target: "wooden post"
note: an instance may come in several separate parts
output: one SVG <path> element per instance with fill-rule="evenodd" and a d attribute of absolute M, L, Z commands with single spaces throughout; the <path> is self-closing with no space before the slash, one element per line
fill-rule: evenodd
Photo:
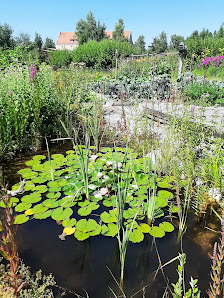
<path fill-rule="evenodd" d="M 117 55 L 118 57 L 118 52 L 116 48 L 115 54 L 115 58 L 116 62 L 115 67 L 115 79 L 117 79 L 117 70 L 118 63 L 118 59 Z"/>

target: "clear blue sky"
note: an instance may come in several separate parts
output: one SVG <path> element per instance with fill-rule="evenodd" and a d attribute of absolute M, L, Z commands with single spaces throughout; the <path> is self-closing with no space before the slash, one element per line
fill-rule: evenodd
<path fill-rule="evenodd" d="M 32 41 L 36 31 L 44 38 L 49 37 L 56 41 L 60 31 L 75 31 L 77 21 L 81 18 L 85 19 L 88 12 L 91 10 L 98 21 L 104 22 L 106 26 L 106 30 L 112 30 L 120 17 L 124 20 L 125 30 L 131 30 L 134 42 L 135 42 L 139 35 L 144 35 L 147 46 L 152 42 L 153 37 L 157 36 L 164 30 L 167 34 L 168 38 L 173 34 L 183 35 L 185 37 L 191 34 L 196 29 L 200 31 L 204 28 L 211 31 L 218 30 L 220 26 L 224 21 L 224 0 L 205 1 L 199 0 L 172 0 L 157 0 L 143 0 L 139 1 L 135 0 L 118 0 L 109 1 L 85 0 L 81 1 L 73 0 L 4 0 L 0 0 L 0 24 L 8 23 L 13 29 L 15 37 L 22 32 L 30 34 Z"/>

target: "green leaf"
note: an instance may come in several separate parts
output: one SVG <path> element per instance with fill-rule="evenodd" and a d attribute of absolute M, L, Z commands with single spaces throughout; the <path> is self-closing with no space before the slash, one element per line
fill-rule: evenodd
<path fill-rule="evenodd" d="M 71 227 L 75 226 L 76 222 L 77 222 L 75 218 L 70 218 L 72 219 L 69 218 L 64 220 L 63 219 L 62 225 L 65 227 Z"/>
<path fill-rule="evenodd" d="M 25 210 L 31 209 L 29 208 L 33 205 L 30 203 L 22 203 L 18 204 L 15 208 L 15 211 L 20 212 L 27 211 Z"/>
<path fill-rule="evenodd" d="M 167 199 L 172 199 L 173 198 L 173 194 L 171 192 L 164 190 L 160 190 L 157 195 L 157 197 Z"/>
<path fill-rule="evenodd" d="M 80 216 L 88 216 L 90 213 L 91 215 L 92 209 L 88 206 L 86 207 L 79 208 L 78 213 Z"/>
<path fill-rule="evenodd" d="M 100 234 L 101 232 L 101 226 L 97 224 L 97 226 L 95 230 L 88 233 L 90 236 L 95 236 Z"/>
<path fill-rule="evenodd" d="M 29 217 L 24 214 L 19 214 L 21 215 L 17 215 L 14 222 L 16 224 L 22 224 L 28 221 L 29 219 Z"/>
<path fill-rule="evenodd" d="M 76 240 L 83 241 L 89 238 L 89 234 L 86 233 L 79 230 L 76 230 L 74 234 L 74 236 L 78 239 Z"/>
<path fill-rule="evenodd" d="M 47 198 L 52 199 L 56 199 L 60 197 L 61 195 L 61 193 L 59 192 L 53 193 L 55 192 L 49 192 L 46 196 Z"/>
<path fill-rule="evenodd" d="M 164 222 L 159 224 L 159 229 L 160 227 L 163 231 L 168 232 L 172 232 L 174 230 L 174 226 L 170 223 L 168 222 Z"/>
<path fill-rule="evenodd" d="M 161 228 L 154 226 L 153 226 L 149 232 L 150 235 L 157 238 L 162 238 L 165 234 L 165 233 Z"/>
<path fill-rule="evenodd" d="M 139 225 L 138 228 L 141 232 L 146 233 L 150 233 L 148 232 L 152 229 L 151 228 L 148 224 L 143 223 Z"/>
<path fill-rule="evenodd" d="M 31 193 L 30 195 L 26 195 L 22 197 L 21 201 L 25 203 L 36 203 L 40 201 L 41 200 L 41 196 L 40 193 L 36 192 Z"/>
<path fill-rule="evenodd" d="M 116 224 L 110 223 L 109 223 L 107 227 L 107 225 L 103 225 L 102 227 L 101 234 L 105 236 L 113 237 L 118 233 L 118 229 Z"/>
<path fill-rule="evenodd" d="M 49 208 L 42 205 L 44 204 L 37 204 L 39 205 L 35 205 L 32 209 L 32 212 L 35 213 L 43 213 L 47 211 L 48 209 Z"/>
<path fill-rule="evenodd" d="M 55 220 L 63 220 L 70 217 L 71 216 L 73 212 L 71 208 L 66 208 L 65 210 L 63 207 L 59 207 L 54 210 L 53 211 L 51 215 L 51 217 Z"/>
<path fill-rule="evenodd" d="M 100 216 L 103 222 L 105 223 L 109 223 L 116 222 L 117 220 L 115 215 L 114 210 L 110 210 L 110 212 L 109 210 L 110 214 L 104 211 Z"/>
<path fill-rule="evenodd" d="M 130 235 L 129 241 L 133 242 L 134 243 L 138 243 L 142 241 L 143 241 L 144 237 L 144 235 L 140 230 L 136 229 L 132 230 L 132 231 Z"/>
<path fill-rule="evenodd" d="M 51 216 L 52 212 L 52 210 L 49 210 L 43 213 L 38 213 L 34 214 L 34 218 L 37 219 L 41 219 L 39 220 L 44 219 L 45 219 Z"/>

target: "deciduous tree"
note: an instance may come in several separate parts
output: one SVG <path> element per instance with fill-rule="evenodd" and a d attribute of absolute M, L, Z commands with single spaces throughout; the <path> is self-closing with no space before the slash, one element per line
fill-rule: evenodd
<path fill-rule="evenodd" d="M 11 27 L 7 24 L 5 23 L 4 25 L 0 25 L 0 47 L 5 48 L 13 48 L 15 46 L 15 42 L 12 36 L 13 31 Z"/>
<path fill-rule="evenodd" d="M 143 35 L 140 35 L 136 41 L 134 45 L 134 49 L 136 54 L 144 54 L 146 50 L 145 48 L 146 42 L 145 44 L 145 39 Z"/>

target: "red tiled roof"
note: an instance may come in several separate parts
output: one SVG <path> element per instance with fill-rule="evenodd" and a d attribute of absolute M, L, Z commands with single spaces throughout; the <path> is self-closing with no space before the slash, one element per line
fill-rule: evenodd
<path fill-rule="evenodd" d="M 112 39 L 113 31 L 105 31 L 105 35 L 110 39 Z M 131 38 L 130 37 L 131 31 L 124 31 L 124 37 L 127 39 Z"/>
<path fill-rule="evenodd" d="M 57 45 L 64 44 L 74 45 L 78 45 L 78 39 L 74 32 L 60 32 L 59 37 L 58 35 L 58 39 L 56 43 Z"/>
<path fill-rule="evenodd" d="M 57 40 L 56 44 L 59 45 L 61 44 L 78 45 L 78 38 L 75 34 L 74 32 L 60 32 L 60 33 Z M 112 39 L 112 37 L 113 31 L 105 31 L 105 35 L 110 39 Z M 128 39 L 128 40 L 130 39 L 131 31 L 124 31 L 124 37 Z"/>

